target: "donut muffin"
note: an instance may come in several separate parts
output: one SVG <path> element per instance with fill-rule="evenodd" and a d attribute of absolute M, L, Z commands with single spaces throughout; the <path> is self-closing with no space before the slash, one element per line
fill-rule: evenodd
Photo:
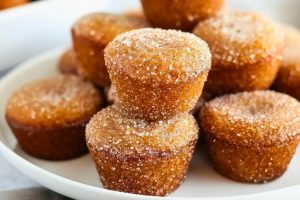
<path fill-rule="evenodd" d="M 244 91 L 260 90 L 269 88 L 276 76 L 279 67 L 284 41 L 284 36 L 280 27 L 273 21 L 259 14 L 239 12 L 227 12 L 227 13 L 204 21 L 199 23 L 194 30 L 195 34 L 208 43 L 212 54 L 212 69 L 209 74 L 207 82 L 205 86 L 205 90 L 214 96 L 230 93 L 234 93 Z"/>
<path fill-rule="evenodd" d="M 95 115 L 88 124 L 86 130 L 86 138 L 88 147 L 91 155 L 95 163 L 104 187 L 108 189 L 132 193 L 148 195 L 164 196 L 175 190 L 181 184 L 185 177 L 198 136 L 198 128 L 193 117 L 187 113 L 180 114 L 168 120 L 164 121 L 148 122 L 142 119 L 132 119 L 129 115 L 125 115 L 117 105 L 113 105 L 106 108 Z"/>
<path fill-rule="evenodd" d="M 61 75 L 56 77 L 34 81 L 25 85 L 14 93 L 12 95 L 8 102 L 6 113 L 6 119 L 12 131 L 16 137 L 20 145 L 24 151 L 33 156 L 44 159 L 55 160 L 63 160 L 77 157 L 86 153 L 87 149 L 85 141 L 85 124 L 89 121 L 90 117 L 96 113 L 101 107 L 101 99 L 97 90 L 89 83 L 85 82 L 73 75 Z"/>
<path fill-rule="evenodd" d="M 245 92 L 223 96 L 215 99 L 205 104 L 201 111 L 200 120 L 202 129 L 205 135 L 207 144 L 215 169 L 220 173 L 228 178 L 243 182 L 263 183 L 274 180 L 282 175 L 285 171 L 294 154 L 299 141 L 300 125 L 300 105 L 297 100 L 287 95 L 271 91 L 256 91 L 254 92 Z"/>
<path fill-rule="evenodd" d="M 202 92 L 203 85 L 206 80 L 211 63 L 211 56 L 207 44 L 192 34 L 179 31 L 146 28 L 144 29 L 134 30 L 117 36 L 105 49 L 105 60 L 111 80 L 115 87 L 122 108 L 136 117 L 145 119 L 150 121 L 170 118 L 179 113 L 189 111 L 193 108 Z"/>
<path fill-rule="evenodd" d="M 280 68 L 274 83 L 274 87 L 273 88 L 281 92 L 286 93 L 300 100 L 300 89 L 299 91 L 300 85 L 300 33 L 297 29 L 290 26 L 284 26 L 284 30 L 286 37 L 286 43 Z"/>
<path fill-rule="evenodd" d="M 58 66 L 59 71 L 64 74 L 77 74 L 77 68 L 78 70 L 76 57 L 75 52 L 72 48 L 70 49 L 69 49 L 65 52 L 64 52 L 59 61 Z"/>
<path fill-rule="evenodd" d="M 141 1 L 145 15 L 148 20 L 153 26 L 166 29 L 178 29 L 186 31 L 191 31 L 198 22 L 205 19 L 213 16 L 219 13 L 223 6 L 225 0 L 141 0 Z"/>
<path fill-rule="evenodd" d="M 107 44 L 115 37 L 119 34 L 130 30 L 138 28 L 147 26 L 147 23 L 143 20 L 132 17 L 119 15 L 115 14 L 101 13 L 94 13 L 82 17 L 73 25 L 72 30 L 73 43 L 79 64 L 79 71 L 82 76 L 91 81 L 95 84 L 99 86 L 110 86 L 110 81 L 105 64 L 104 63 L 103 51 Z"/>

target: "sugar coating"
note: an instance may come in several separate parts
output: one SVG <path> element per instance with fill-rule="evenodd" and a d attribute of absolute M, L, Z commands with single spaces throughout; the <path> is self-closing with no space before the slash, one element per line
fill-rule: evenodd
<path fill-rule="evenodd" d="M 95 115 L 86 127 L 86 139 L 89 150 L 94 160 L 103 185 L 106 188 L 119 191 L 147 195 L 164 196 L 175 190 L 184 180 L 198 137 L 198 128 L 193 117 L 187 113 L 183 113 L 171 119 L 164 121 L 148 122 L 141 119 L 135 119 L 123 112 L 117 104 L 106 108 Z"/>
<path fill-rule="evenodd" d="M 269 146 L 268 147 L 254 148 L 237 145 L 231 143 L 223 140 L 218 139 L 214 137 L 206 137 L 207 144 L 213 163 L 214 167 L 218 172 L 227 177 L 234 180 L 242 182 L 261 183 L 265 183 L 273 180 L 281 176 L 286 170 L 294 154 L 299 142 L 299 138 L 290 141 L 283 145 Z"/>
<path fill-rule="evenodd" d="M 105 60 L 110 76 L 117 75 L 124 72 L 134 79 L 149 82 L 162 82 L 166 83 L 181 82 L 186 82 L 194 79 L 204 72 L 210 69 L 211 59 L 211 55 L 206 43 L 192 34 L 174 30 L 167 30 L 148 28 L 144 28 L 127 32 L 116 37 L 105 49 Z"/>
<path fill-rule="evenodd" d="M 221 15 L 211 18 L 199 23 L 194 30 L 194 34 L 195 34 L 208 43 L 213 56 L 213 67 L 221 68 L 224 66 L 231 68 L 238 67 L 249 64 L 255 64 L 264 61 L 268 61 L 269 57 L 278 56 L 283 45 L 283 33 L 277 24 L 270 19 L 260 14 L 239 12 L 233 11 L 235 12 L 227 12 Z"/>
<path fill-rule="evenodd" d="M 74 123 L 85 122 L 96 112 L 100 109 L 102 100 L 98 91 L 93 86 L 91 83 L 85 82 L 76 76 L 72 75 L 60 75 L 55 77 L 30 82 L 25 85 L 13 93 L 7 104 L 7 116 L 24 125 L 36 127 L 53 127 L 70 125 Z"/>
<path fill-rule="evenodd" d="M 180 149 L 192 141 L 197 140 L 198 136 L 197 134 L 198 128 L 193 117 L 187 113 L 183 113 L 165 121 L 161 120 L 153 122 L 148 122 L 142 119 L 136 119 L 131 117 L 120 109 L 118 105 L 112 105 L 100 111 L 91 119 L 86 128 L 86 133 L 87 143 L 97 148 L 98 152 L 107 151 L 111 154 L 121 156 L 129 156 L 133 154 L 137 154 L 141 156 L 150 156 L 154 153 L 164 154 L 168 153 L 173 154 L 179 153 Z"/>
<path fill-rule="evenodd" d="M 86 15 L 82 17 L 76 22 L 72 28 L 75 33 L 84 37 L 89 38 L 93 41 L 98 42 L 99 46 L 103 45 L 103 48 L 115 37 L 119 34 L 136 28 L 149 26 L 144 20 L 135 18 L 133 17 L 107 13 L 102 13 L 94 13 Z"/>
<path fill-rule="evenodd" d="M 300 86 L 300 58 L 299 54 L 300 48 L 300 31 L 295 28 L 284 24 L 283 28 L 286 38 L 285 42 L 286 41 L 281 64 L 277 77 L 274 83 L 274 88 L 279 91 L 286 93 L 300 100 L 300 90 L 298 89 Z"/>
<path fill-rule="evenodd" d="M 227 141 L 228 143 L 255 148 L 260 148 L 266 146 L 274 146 L 284 144 L 298 137 L 300 132 L 300 105 L 298 101 L 290 96 L 272 91 L 255 91 L 253 92 L 244 92 L 230 95 L 226 95 L 215 99 L 205 104 L 205 105 L 202 109 L 200 117 L 202 127 L 206 133 L 216 138 Z"/>

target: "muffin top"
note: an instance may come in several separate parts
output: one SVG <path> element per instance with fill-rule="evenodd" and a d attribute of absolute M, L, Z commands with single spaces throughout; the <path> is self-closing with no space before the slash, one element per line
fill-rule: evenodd
<path fill-rule="evenodd" d="M 89 145 L 97 151 L 105 151 L 111 154 L 126 155 L 131 155 L 136 154 L 148 156 L 166 156 L 169 154 L 174 154 L 179 152 L 186 145 L 198 139 L 198 128 L 194 118 L 187 113 L 183 113 L 176 116 L 171 119 L 165 120 L 161 120 L 154 122 L 150 122 L 140 119 L 135 119 L 121 111 L 117 105 L 112 105 L 100 111 L 91 119 L 86 128 L 86 136 L 88 145 Z"/>
<path fill-rule="evenodd" d="M 200 114 L 201 124 L 207 134 L 230 143 L 235 144 L 252 147 L 258 147 L 283 144 L 299 136 L 300 130 L 300 103 L 295 99 L 287 95 L 271 91 L 256 91 L 254 92 L 245 92 L 223 96 L 215 99 L 205 104 Z"/>
<path fill-rule="evenodd" d="M 86 123 L 93 114 L 97 112 L 100 108 L 102 100 L 98 91 L 94 88 L 92 84 L 88 83 L 73 75 L 58 75 L 60 76 L 30 82 L 13 93 L 8 102 L 6 114 L 7 118 L 25 126 L 30 126 L 40 128 L 52 128 L 63 127 L 79 123 Z"/>
<path fill-rule="evenodd" d="M 195 34 L 208 43 L 209 46 L 212 53 L 212 57 L 213 67 L 218 68 L 224 67 L 231 68 L 239 67 L 242 65 L 250 65 L 262 62 L 266 62 L 275 56 L 279 57 L 283 47 L 284 37 L 282 30 L 277 24 L 270 19 L 260 14 L 240 12 L 226 12 L 224 14 L 211 18 L 199 23 L 194 30 L 194 34 Z"/>
<path fill-rule="evenodd" d="M 103 45 L 103 48 L 115 37 L 121 33 L 134 29 L 143 27 L 147 27 L 148 25 L 146 21 L 142 19 L 138 19 L 135 17 L 125 16 L 116 14 L 104 13 L 92 13 L 82 17 L 73 25 L 72 30 L 73 34 L 79 35 L 85 38 L 95 42 L 99 45 Z"/>
<path fill-rule="evenodd" d="M 155 82 L 174 83 L 192 80 L 200 74 L 210 69 L 211 61 L 211 55 L 208 47 L 206 43 L 192 34 L 174 30 L 168 30 L 149 28 L 144 28 L 130 31 L 119 35 L 105 48 L 105 61 L 110 75 L 116 75 L 121 73 L 125 73 L 134 79 L 147 82 Z"/>

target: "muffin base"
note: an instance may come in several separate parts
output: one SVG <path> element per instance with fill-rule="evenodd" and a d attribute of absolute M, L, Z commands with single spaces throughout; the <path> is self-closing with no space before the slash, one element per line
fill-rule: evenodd
<path fill-rule="evenodd" d="M 87 147 L 85 141 L 85 126 L 87 119 L 82 122 L 71 124 L 67 126 L 63 127 L 51 128 L 39 128 L 22 124 L 13 119 L 6 116 L 7 121 L 14 134 L 18 141 L 22 149 L 27 153 L 35 157 L 48 160 L 65 160 L 75 158 L 85 154 L 88 152 Z"/>
<path fill-rule="evenodd" d="M 119 103 L 122 108 L 133 116 L 138 118 L 142 118 L 149 121 L 161 120 L 168 119 L 174 116 L 179 113 L 186 112 L 192 110 L 202 92 L 203 86 L 206 80 L 208 71 L 206 71 L 194 80 L 187 82 L 171 83 L 173 84 L 161 83 L 153 84 L 148 82 L 144 82 L 131 78 L 129 75 L 121 73 L 117 76 L 115 75 L 111 77 L 115 87 L 117 93 L 119 98 Z"/>
<path fill-rule="evenodd" d="M 88 145 L 92 157 L 96 165 L 99 175 L 104 187 L 108 189 L 131 193 L 158 196 L 165 196 L 173 191 L 184 181 L 193 152 L 196 144 L 196 139 L 185 146 L 178 152 L 166 152 L 146 151 L 142 153 L 131 155 L 122 155 L 122 153 L 113 153 L 108 149 L 97 150 L 99 148 Z"/>
<path fill-rule="evenodd" d="M 245 147 L 233 144 L 231 144 L 226 141 L 218 139 L 212 136 L 206 135 L 206 142 L 210 155 L 212 159 L 215 170 L 225 177 L 241 182 L 260 183 L 265 183 L 273 180 L 281 176 L 286 170 L 296 150 L 299 140 L 297 137 L 291 140 L 285 144 L 278 146 L 274 146 L 264 147 L 259 149 L 257 148 Z"/>
<path fill-rule="evenodd" d="M 89 39 L 84 36 L 79 34 L 74 31 L 72 31 L 74 49 L 75 49 L 77 61 L 78 63 L 78 68 L 79 74 L 94 84 L 98 86 L 109 86 L 110 84 L 110 80 L 104 60 L 104 50 L 105 46 L 99 44 L 95 41 Z"/>
<path fill-rule="evenodd" d="M 240 66 L 240 68 L 226 69 L 214 69 L 214 66 L 209 73 L 207 81 L 204 90 L 213 96 L 220 96 L 225 94 L 234 93 L 245 91 L 250 91 L 268 89 L 271 85 L 276 77 L 277 73 L 279 69 L 280 62 L 277 58 L 267 62 L 263 62 L 253 65 Z"/>

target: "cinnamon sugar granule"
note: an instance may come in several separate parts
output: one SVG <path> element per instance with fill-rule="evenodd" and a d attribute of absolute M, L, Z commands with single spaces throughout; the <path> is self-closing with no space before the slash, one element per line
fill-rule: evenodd
<path fill-rule="evenodd" d="M 237 144 L 254 148 L 259 148 L 272 145 L 281 145 L 287 143 L 292 139 L 299 136 L 300 130 L 300 105 L 298 101 L 290 96 L 272 91 L 256 91 L 254 92 L 244 92 L 236 94 L 222 96 L 206 103 L 201 112 L 201 120 L 202 126 L 207 134 L 222 140 L 225 140 L 232 144 Z"/>
<path fill-rule="evenodd" d="M 7 114 L 14 119 L 23 124 L 42 127 L 56 125 L 67 125 L 68 123 L 72 123 L 88 119 L 92 115 L 99 109 L 102 101 L 98 92 L 93 86 L 92 84 L 83 81 L 76 76 L 70 75 L 59 75 L 59 76 L 46 79 L 34 81 L 27 84 L 12 94 L 11 98 L 9 100 L 7 108 Z"/>
<path fill-rule="evenodd" d="M 188 81 L 196 77 L 201 73 L 210 69 L 211 56 L 207 44 L 195 36 L 189 33 L 185 33 L 180 31 L 145 28 L 143 29 L 135 30 L 119 35 L 109 44 L 105 50 L 105 58 L 106 64 L 111 75 L 122 73 L 127 73 L 133 78 L 142 81 L 164 82 L 168 83 L 182 81 Z"/>

